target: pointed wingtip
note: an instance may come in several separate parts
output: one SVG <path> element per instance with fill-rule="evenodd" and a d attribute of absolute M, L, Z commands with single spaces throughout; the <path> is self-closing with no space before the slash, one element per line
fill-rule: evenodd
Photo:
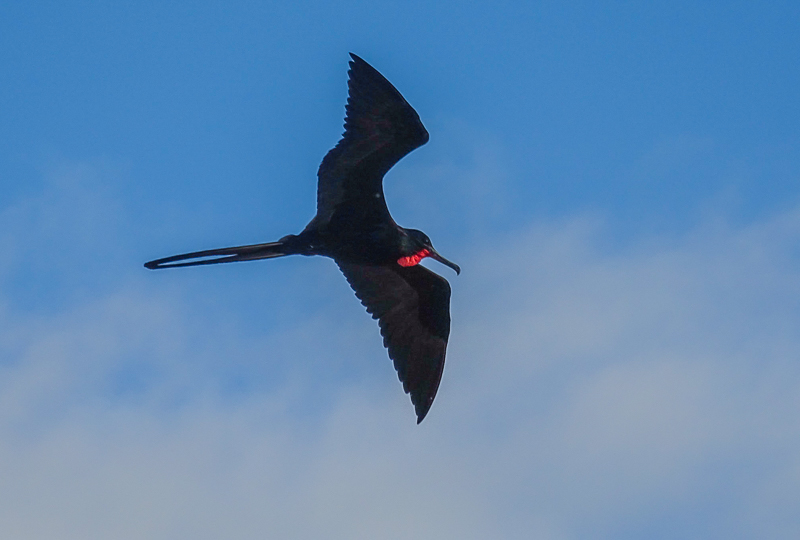
<path fill-rule="evenodd" d="M 428 407 L 422 408 L 417 407 L 415 413 L 416 411 L 417 417 L 417 425 L 418 425 L 424 420 L 428 413 L 430 409 L 430 405 L 426 406 Z"/>
<path fill-rule="evenodd" d="M 351 68 L 356 65 L 354 64 L 361 63 L 366 63 L 363 59 L 354 53 L 350 52 L 349 55 L 352 59 L 349 61 L 349 65 Z"/>

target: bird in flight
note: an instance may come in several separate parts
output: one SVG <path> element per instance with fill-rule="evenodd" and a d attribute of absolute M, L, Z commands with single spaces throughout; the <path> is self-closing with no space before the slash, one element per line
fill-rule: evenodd
<path fill-rule="evenodd" d="M 368 312 L 378 321 L 383 341 L 405 390 L 410 396 L 419 423 L 424 419 L 432 404 L 441 380 L 450 328 L 450 286 L 446 279 L 419 265 L 423 258 L 430 257 L 460 273 L 459 266 L 439 255 L 423 232 L 398 226 L 390 215 L 384 197 L 382 178 L 401 158 L 428 141 L 429 135 L 416 112 L 391 83 L 363 59 L 351 53 L 344 132 L 340 141 L 323 159 L 318 171 L 317 213 L 301 233 L 288 235 L 275 242 L 207 250 L 177 255 L 147 262 L 144 266 L 150 270 L 274 258 L 289 255 L 322 255 L 333 259 Z"/>

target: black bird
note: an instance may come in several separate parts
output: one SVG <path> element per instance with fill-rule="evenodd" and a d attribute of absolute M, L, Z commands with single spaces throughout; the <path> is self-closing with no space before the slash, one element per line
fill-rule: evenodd
<path fill-rule="evenodd" d="M 460 273 L 460 267 L 439 255 L 423 231 L 399 227 L 391 216 L 384 199 L 382 180 L 389 169 L 408 153 L 426 143 L 430 138 L 417 113 L 387 79 L 360 57 L 351 54 L 344 134 L 336 146 L 326 154 L 318 170 L 317 214 L 299 235 L 287 235 L 276 242 L 208 250 L 178 255 L 147 262 L 145 268 L 158 269 L 264 259 L 296 254 L 328 256 L 334 260 L 369 313 L 378 320 L 383 340 L 405 390 L 414 405 L 418 423 L 423 420 L 432 404 L 441 379 L 450 329 L 449 305 L 451 290 L 447 280 L 417 264 L 425 257 L 431 257 Z"/>

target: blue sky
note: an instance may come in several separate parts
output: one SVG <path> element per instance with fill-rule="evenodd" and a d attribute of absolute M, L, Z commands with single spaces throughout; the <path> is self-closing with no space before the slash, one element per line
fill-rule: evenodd
<path fill-rule="evenodd" d="M 298 2 L 279 4 L 234 2 L 108 4 L 93 2 L 0 4 L 0 469 L 0 524 L 16 538 L 592 538 L 796 538 L 800 532 L 800 127 L 800 6 L 789 2 L 552 3 Z M 349 51 L 362 55 L 394 83 L 419 113 L 432 139 L 393 168 L 386 180 L 387 201 L 398 223 L 426 231 L 440 251 L 464 269 L 460 277 L 432 263 L 451 282 L 453 327 L 443 384 L 428 418 L 418 427 L 375 328 L 330 260 L 298 258 L 153 273 L 141 268 L 145 260 L 187 251 L 272 240 L 299 231 L 314 214 L 317 164 L 341 134 Z"/>

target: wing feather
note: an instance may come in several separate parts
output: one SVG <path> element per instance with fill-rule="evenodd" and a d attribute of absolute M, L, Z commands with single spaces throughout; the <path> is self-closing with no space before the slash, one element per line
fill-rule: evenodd
<path fill-rule="evenodd" d="M 356 295 L 374 318 L 378 320 L 384 344 L 387 348 L 405 392 L 410 394 L 419 422 L 424 418 L 433 402 L 442 376 L 450 327 L 449 303 L 450 299 L 450 285 L 445 279 L 421 266 L 403 267 L 396 265 L 362 265 L 336 261 Z"/>
<path fill-rule="evenodd" d="M 336 146 L 325 156 L 318 170 L 317 225 L 328 224 L 337 212 L 349 219 L 359 215 L 360 220 L 385 219 L 389 216 L 383 196 L 382 180 L 384 175 L 394 164 L 411 151 L 427 142 L 429 137 L 416 112 L 390 82 L 371 66 L 356 55 L 351 54 L 348 86 L 349 90 L 343 136 Z"/>

